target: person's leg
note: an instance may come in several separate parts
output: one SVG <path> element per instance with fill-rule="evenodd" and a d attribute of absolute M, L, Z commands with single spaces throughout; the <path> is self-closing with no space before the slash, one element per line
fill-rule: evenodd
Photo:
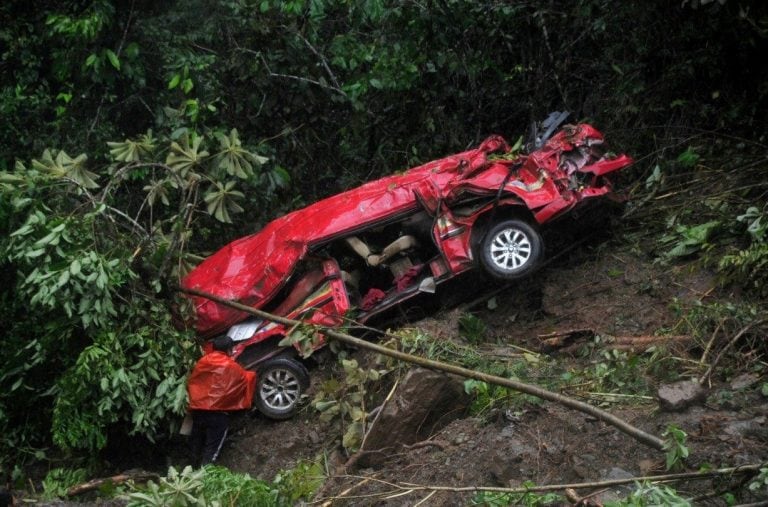
<path fill-rule="evenodd" d="M 218 458 L 229 428 L 229 414 L 222 412 L 211 412 L 205 415 L 207 416 L 205 436 L 205 446 L 203 450 L 202 461 L 202 465 L 215 462 Z"/>
<path fill-rule="evenodd" d="M 206 413 L 196 412 L 192 413 L 193 422 L 192 431 L 190 437 L 189 443 L 193 461 L 193 467 L 197 468 L 201 466 L 202 462 L 203 452 L 206 440 L 207 428 Z"/>

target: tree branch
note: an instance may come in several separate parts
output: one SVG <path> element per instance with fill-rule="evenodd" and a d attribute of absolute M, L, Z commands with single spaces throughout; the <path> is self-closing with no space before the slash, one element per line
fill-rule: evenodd
<path fill-rule="evenodd" d="M 716 477 L 743 474 L 754 474 L 767 464 L 761 463 L 704 471 L 633 477 L 591 482 L 518 487 L 513 488 L 485 486 L 453 486 L 425 485 L 406 483 L 394 483 L 375 478 L 351 475 L 339 476 L 360 479 L 364 479 L 381 483 L 395 489 L 381 494 L 392 495 L 401 492 L 430 491 L 444 491 L 457 493 L 474 492 L 488 492 L 514 494 L 521 494 L 533 492 L 543 492 L 562 491 L 568 489 L 576 490 L 585 489 L 603 488 L 640 482 L 648 482 L 655 483 L 688 480 L 701 480 Z M 328 499 L 319 499 L 318 502 L 323 501 Z M 357 498 L 348 496 L 345 498 Z"/>
<path fill-rule="evenodd" d="M 646 445 L 658 450 L 664 450 L 664 440 L 647 433 L 615 416 L 594 406 L 533 385 L 480 372 L 449 364 L 416 356 L 365 341 L 337 330 L 318 326 L 319 330 L 327 337 L 350 345 L 431 369 L 446 372 L 500 386 L 548 400 L 590 415 L 609 424 Z M 178 289 L 184 293 L 208 299 L 215 302 L 273 322 L 277 322 L 289 326 L 301 325 L 302 322 L 278 316 L 195 289 L 183 288 Z"/>

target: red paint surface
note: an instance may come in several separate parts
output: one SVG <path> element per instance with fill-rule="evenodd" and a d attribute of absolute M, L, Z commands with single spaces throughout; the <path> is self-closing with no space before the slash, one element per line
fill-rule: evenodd
<path fill-rule="evenodd" d="M 632 159 L 625 155 L 610 159 L 603 159 L 587 164 L 578 154 L 603 140 L 602 134 L 587 124 L 565 126 L 540 149 L 512 160 L 495 160 L 494 156 L 509 152 L 509 145 L 499 136 L 490 136 L 478 148 L 433 161 L 400 174 L 383 178 L 328 198 L 274 220 L 258 232 L 230 243 L 204 261 L 181 282 L 184 287 L 197 289 L 259 308 L 270 302 L 284 284 L 299 261 L 306 257 L 312 248 L 397 216 L 425 208 L 431 215 L 450 216 L 451 207 L 460 205 L 467 195 L 499 195 L 502 202 L 526 205 L 540 225 L 568 211 L 587 198 L 599 197 L 611 192 L 610 182 L 602 176 L 632 164 Z M 222 332 L 244 318 L 244 314 L 202 298 L 193 297 L 195 309 L 195 328 L 200 335 L 207 336 Z M 479 214 L 487 212 L 490 206 L 478 210 L 476 216 L 459 219 L 466 229 L 449 238 L 435 238 L 452 272 L 457 273 L 472 266 L 469 238 L 471 227 Z M 316 323 L 330 323 L 339 318 L 329 306 Z"/>

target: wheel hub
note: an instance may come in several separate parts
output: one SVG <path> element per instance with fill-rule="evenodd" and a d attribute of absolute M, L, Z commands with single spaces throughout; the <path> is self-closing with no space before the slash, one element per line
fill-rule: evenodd
<path fill-rule="evenodd" d="M 267 406 L 274 409 L 285 409 L 290 407 L 297 401 L 300 391 L 300 387 L 298 379 L 288 370 L 277 369 L 268 373 L 261 386 L 260 393 L 262 399 Z"/>
<path fill-rule="evenodd" d="M 490 245 L 490 252 L 493 262 L 500 268 L 506 270 L 511 270 L 518 269 L 530 259 L 531 253 L 531 244 L 529 239 L 522 231 L 515 229 L 505 229 L 496 235 Z"/>

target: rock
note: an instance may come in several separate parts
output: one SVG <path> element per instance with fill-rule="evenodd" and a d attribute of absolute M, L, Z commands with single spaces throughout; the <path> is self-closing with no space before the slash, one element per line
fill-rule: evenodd
<path fill-rule="evenodd" d="M 600 493 L 597 498 L 601 504 L 612 502 L 616 502 L 628 496 L 633 490 L 633 486 L 630 482 L 629 484 L 613 486 Z M 602 475 L 601 480 L 632 479 L 635 475 L 618 467 L 613 467 Z"/>
<path fill-rule="evenodd" d="M 762 416 L 746 420 L 733 421 L 727 424 L 723 429 L 723 433 L 727 435 L 743 437 L 764 437 L 765 433 L 765 427 L 766 418 Z"/>
<path fill-rule="evenodd" d="M 464 391 L 463 381 L 459 377 L 424 369 L 411 369 L 401 382 L 392 397 L 382 408 L 372 423 L 366 436 L 364 445 L 359 451 L 363 453 L 357 466 L 373 466 L 395 452 L 402 446 L 425 440 L 452 421 L 463 416 L 471 401 L 470 397 Z"/>
<path fill-rule="evenodd" d="M 693 380 L 687 380 L 660 386 L 657 392 L 657 396 L 661 410 L 668 411 L 681 411 L 693 404 L 700 403 L 706 398 L 707 390 L 697 382 Z"/>
<path fill-rule="evenodd" d="M 738 376 L 731 380 L 731 388 L 735 390 L 743 389 L 749 387 L 753 385 L 759 381 L 759 376 L 755 374 L 751 373 L 746 373 Z"/>
<path fill-rule="evenodd" d="M 492 451 L 487 461 L 488 472 L 492 481 L 499 486 L 506 487 L 510 487 L 511 481 L 520 477 L 520 465 L 527 461 L 535 461 L 536 454 L 536 450 L 521 440 L 515 440 L 511 446 L 497 449 Z"/>

